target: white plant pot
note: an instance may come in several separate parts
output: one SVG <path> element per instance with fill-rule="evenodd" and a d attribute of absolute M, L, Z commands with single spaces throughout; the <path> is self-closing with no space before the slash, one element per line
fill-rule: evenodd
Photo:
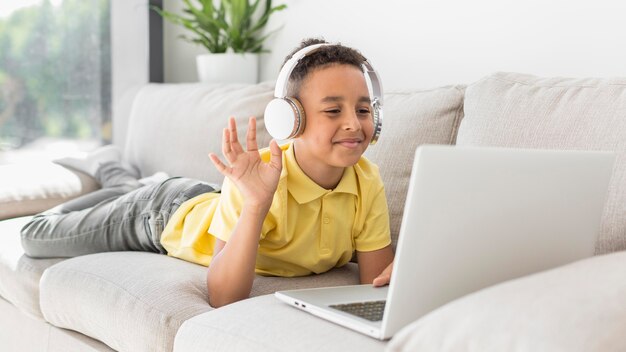
<path fill-rule="evenodd" d="M 199 81 L 205 83 L 248 83 L 253 84 L 258 82 L 259 55 L 254 53 L 212 53 L 208 54 L 197 55 L 196 59 Z"/>

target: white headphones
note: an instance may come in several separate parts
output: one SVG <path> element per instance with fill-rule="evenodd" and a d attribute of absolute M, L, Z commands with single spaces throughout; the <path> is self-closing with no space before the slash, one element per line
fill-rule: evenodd
<path fill-rule="evenodd" d="M 264 118 L 266 129 L 273 138 L 279 140 L 294 138 L 303 133 L 306 122 L 305 112 L 300 102 L 294 97 L 288 97 L 286 92 L 289 79 L 292 72 L 300 60 L 307 55 L 317 51 L 321 46 L 334 45 L 329 43 L 324 43 L 307 46 L 295 53 L 283 66 L 278 76 L 275 88 L 275 98 L 267 104 L 265 111 Z M 364 71 L 369 80 L 371 87 L 370 95 L 372 108 L 372 114 L 374 125 L 374 131 L 370 144 L 375 144 L 379 137 L 382 127 L 383 114 L 382 110 L 383 98 L 381 82 L 378 75 L 369 62 L 366 60 L 363 64 Z"/>

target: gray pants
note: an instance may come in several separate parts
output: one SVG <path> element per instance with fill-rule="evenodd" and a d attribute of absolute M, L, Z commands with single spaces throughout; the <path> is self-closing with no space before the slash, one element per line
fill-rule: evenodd
<path fill-rule="evenodd" d="M 161 234 L 170 217 L 183 202 L 203 193 L 214 192 L 214 188 L 203 182 L 186 178 L 171 178 L 156 184 L 144 186 L 118 163 L 109 163 L 102 166 L 96 175 L 103 188 L 97 191 L 75 199 L 35 216 L 21 230 L 23 249 L 28 256 L 38 258 L 61 257 L 69 257 L 109 251 L 146 251 L 160 253 L 167 253 L 160 243 Z"/>

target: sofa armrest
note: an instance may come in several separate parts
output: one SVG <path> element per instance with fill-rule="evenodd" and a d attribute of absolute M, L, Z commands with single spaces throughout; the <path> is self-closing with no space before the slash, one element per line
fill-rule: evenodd
<path fill-rule="evenodd" d="M 0 220 L 10 218 L 35 214 L 53 207 L 68 200 L 98 189 L 99 185 L 95 179 L 83 173 L 71 170 L 51 162 L 43 162 L 39 163 L 17 164 L 0 165 Z"/>
<path fill-rule="evenodd" d="M 623 332 L 626 322 L 626 251 L 612 254 L 593 257 L 564 266 L 503 283 L 477 292 L 443 306 L 409 325 L 395 335 L 388 347 L 388 351 L 612 351 L 623 350 L 625 343 Z"/>

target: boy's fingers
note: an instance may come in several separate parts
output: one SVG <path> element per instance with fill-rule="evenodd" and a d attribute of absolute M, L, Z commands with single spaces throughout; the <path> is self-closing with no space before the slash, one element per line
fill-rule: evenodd
<path fill-rule="evenodd" d="M 230 168 L 227 167 L 214 153 L 210 153 L 209 156 L 210 160 L 212 161 L 216 168 L 219 172 L 226 176 L 226 175 L 230 174 Z"/>
<path fill-rule="evenodd" d="M 233 117 L 229 117 L 229 129 L 231 133 L 230 137 L 230 141 L 231 143 L 236 141 L 237 139 L 237 131 L 236 122 L 234 118 Z"/>
<path fill-rule="evenodd" d="M 256 139 L 256 120 L 254 117 L 250 117 L 249 122 L 247 134 L 247 139 L 246 144 L 248 152 L 249 151 L 258 151 L 258 147 Z"/>
<path fill-rule="evenodd" d="M 224 128 L 223 132 L 222 143 L 222 153 L 226 159 L 230 162 L 233 162 L 233 154 L 232 145 L 230 142 L 230 133 L 229 129 L 225 128 Z"/>
<path fill-rule="evenodd" d="M 230 117 L 229 120 L 230 137 L 231 149 L 237 153 L 239 153 L 243 152 L 243 148 L 241 146 L 238 140 L 238 136 L 236 122 L 234 118 L 235 117 Z"/>
<path fill-rule="evenodd" d="M 383 271 L 381 274 L 376 277 L 373 281 L 373 285 L 377 287 L 386 285 L 390 283 L 390 280 L 393 269 L 393 262 L 394 264 L 393 260 Z"/>
<path fill-rule="evenodd" d="M 226 128 L 223 129 L 222 142 L 222 152 L 225 157 L 231 151 L 231 147 L 229 139 L 229 130 Z"/>
<path fill-rule="evenodd" d="M 373 285 L 377 287 L 386 285 L 390 283 L 390 275 L 388 274 L 381 274 L 373 280 Z"/>
<path fill-rule="evenodd" d="M 270 151 L 271 155 L 270 160 L 270 165 L 279 170 L 282 170 L 282 150 L 278 145 L 278 144 L 273 138 L 270 142 Z"/>

